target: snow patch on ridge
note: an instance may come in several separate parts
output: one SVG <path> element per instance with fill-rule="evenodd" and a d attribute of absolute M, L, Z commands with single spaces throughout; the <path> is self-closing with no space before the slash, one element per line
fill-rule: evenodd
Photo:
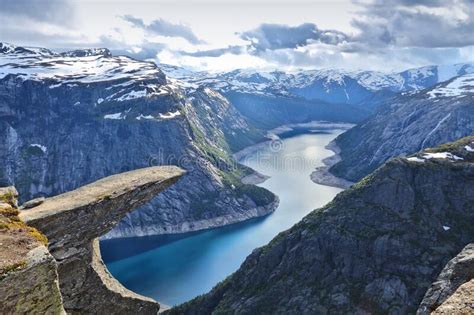
<path fill-rule="evenodd" d="M 141 114 L 135 118 L 138 120 L 152 120 L 156 118 L 151 115 L 146 115 L 146 116 L 142 114 Z"/>
<path fill-rule="evenodd" d="M 159 116 L 162 119 L 171 119 L 181 115 L 180 111 L 178 110 L 174 111 L 176 112 L 168 112 L 164 114 L 160 113 Z"/>
<path fill-rule="evenodd" d="M 407 160 L 411 162 L 423 163 L 427 160 L 436 159 L 445 159 L 453 162 L 465 160 L 463 158 L 455 155 L 449 152 L 436 152 L 434 153 L 423 153 L 421 157 L 419 156 L 408 157 Z"/>
<path fill-rule="evenodd" d="M 449 152 L 437 152 L 435 153 L 425 153 L 423 154 L 423 158 L 428 159 L 444 159 L 455 160 L 455 161 L 459 160 L 463 160 L 463 158 L 457 156 Z"/>
<path fill-rule="evenodd" d="M 120 111 L 119 113 L 109 114 L 104 115 L 104 119 L 118 120 L 122 120 L 126 118 L 125 115 L 123 115 Z"/>
<path fill-rule="evenodd" d="M 427 92 L 430 99 L 441 97 L 463 97 L 467 93 L 474 93 L 474 74 L 470 74 L 462 76 L 456 78 L 446 85 L 435 88 Z"/>
<path fill-rule="evenodd" d="M 136 60 L 125 56 L 113 56 L 105 50 L 101 49 L 77 51 L 59 54 L 40 48 L 26 48 L 0 43 L 0 80 L 8 75 L 15 75 L 25 80 L 44 80 L 49 79 L 61 81 L 61 84 L 72 82 L 88 83 L 111 80 L 127 79 L 136 80 L 155 79 L 163 75 L 159 68 L 153 63 Z M 60 86 L 54 84 L 52 88 Z"/>

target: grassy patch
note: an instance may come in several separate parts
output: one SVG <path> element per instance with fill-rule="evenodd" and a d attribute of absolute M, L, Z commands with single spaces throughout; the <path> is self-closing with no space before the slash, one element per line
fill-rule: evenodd
<path fill-rule="evenodd" d="M 47 237 L 35 228 L 31 227 L 28 227 L 29 231 L 28 230 L 28 234 L 43 244 L 43 245 L 48 246 L 48 241 Z"/>
<path fill-rule="evenodd" d="M 349 190 L 353 191 L 353 190 L 362 188 L 368 185 L 373 181 L 375 177 L 374 173 L 372 173 L 368 175 L 360 180 L 360 181 L 353 185 L 352 186 Z"/>
<path fill-rule="evenodd" d="M 19 218 L 19 209 L 12 207 L 2 207 L 0 210 L 0 229 L 5 230 L 26 230 L 27 234 L 33 238 L 37 240 L 46 246 L 48 245 L 48 241 L 47 237 L 40 232 L 35 228 L 29 226 L 25 223 Z"/>
<path fill-rule="evenodd" d="M 273 193 L 272 193 L 266 189 L 258 186 L 245 184 L 238 187 L 236 187 L 236 189 L 237 195 L 240 197 L 244 195 L 245 195 L 252 199 L 258 207 L 267 205 L 274 201 L 275 197 Z"/>
<path fill-rule="evenodd" d="M 7 203 L 12 205 L 15 204 L 16 198 L 15 194 L 12 192 L 7 192 L 1 195 L 0 196 L 0 202 L 3 203 Z"/>
<path fill-rule="evenodd" d="M 439 152 L 451 152 L 451 153 L 459 151 L 465 151 L 464 146 L 474 142 L 474 136 L 469 136 L 460 139 L 454 142 L 450 142 L 448 143 L 442 144 L 434 148 L 427 148 L 426 151 L 434 153 Z"/>
<path fill-rule="evenodd" d="M 18 209 L 12 207 L 8 208 L 9 207 L 3 207 L 5 208 L 0 208 L 0 216 L 3 216 L 7 218 L 12 218 L 17 217 L 19 213 Z"/>

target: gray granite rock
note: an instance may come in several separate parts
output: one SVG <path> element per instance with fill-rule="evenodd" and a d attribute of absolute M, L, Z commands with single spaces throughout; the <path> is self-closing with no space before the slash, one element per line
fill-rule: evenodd
<path fill-rule="evenodd" d="M 457 291 L 459 287 L 474 279 L 474 243 L 471 243 L 464 248 L 459 254 L 448 262 L 436 280 L 427 291 L 423 299 L 417 312 L 418 315 L 422 315 L 429 314 L 437 309 Z M 472 296 L 467 302 L 474 306 L 474 296 Z M 474 312 L 474 308 L 470 310 Z"/>
<path fill-rule="evenodd" d="M 397 158 L 389 161 L 376 171 L 340 194 L 323 208 L 315 210 L 290 229 L 281 233 L 265 246 L 254 250 L 237 271 L 215 287 L 211 292 L 170 310 L 169 314 L 346 314 L 412 314 L 416 312 L 425 292 L 449 260 L 474 238 L 474 214 L 472 206 L 474 202 L 474 153 L 465 149 L 474 139 L 470 137 L 429 151 L 431 153 L 448 151 L 463 159 L 426 159 L 421 163 L 417 159 Z"/>
<path fill-rule="evenodd" d="M 58 285 L 58 281 L 57 266 L 56 262 L 45 246 L 39 245 L 27 253 L 25 257 L 25 267 L 16 271 L 10 272 L 3 277 L 0 277 L 0 305 L 2 314 L 65 314 Z"/>
<path fill-rule="evenodd" d="M 35 227 L 46 235 L 49 241 L 48 248 L 58 264 L 59 284 L 65 308 L 68 313 L 91 313 L 95 314 L 120 313 L 139 313 L 148 314 L 157 313 L 159 309 L 159 304 L 151 299 L 143 297 L 128 290 L 121 285 L 110 275 L 101 259 L 97 238 L 112 229 L 126 214 L 150 200 L 157 194 L 176 182 L 185 172 L 177 167 L 151 167 L 110 176 L 72 191 L 54 197 L 48 198 L 40 205 L 34 208 L 21 211 L 20 218 L 29 225 Z"/>
<path fill-rule="evenodd" d="M 330 168 L 331 173 L 351 181 L 357 181 L 372 172 L 388 160 L 394 157 L 410 155 L 426 148 L 432 147 L 467 136 L 474 135 L 474 93 L 472 89 L 461 95 L 450 97 L 433 97 L 429 90 L 422 90 L 417 93 L 410 93 L 391 100 L 384 105 L 371 117 L 345 133 L 337 137 L 335 141 L 341 150 L 340 155 L 342 159 Z M 440 84 L 437 88 L 444 86 L 450 82 Z"/>
<path fill-rule="evenodd" d="M 45 201 L 45 197 L 40 197 L 28 201 L 22 204 L 21 207 L 23 209 L 27 209 L 35 207 L 41 204 Z"/>

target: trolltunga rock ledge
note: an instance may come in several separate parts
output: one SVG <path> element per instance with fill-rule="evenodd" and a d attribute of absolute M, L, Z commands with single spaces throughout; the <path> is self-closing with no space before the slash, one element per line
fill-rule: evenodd
<path fill-rule="evenodd" d="M 135 312 L 147 314 L 158 312 L 160 306 L 156 301 L 131 292 L 118 283 L 107 270 L 101 258 L 98 243 L 98 237 L 108 232 L 130 211 L 146 203 L 157 194 L 174 183 L 183 175 L 184 171 L 177 167 L 169 166 L 165 167 L 153 167 L 141 169 L 110 176 L 72 191 L 50 198 L 45 199 L 43 203 L 33 208 L 21 211 L 19 217 L 27 224 L 40 230 L 49 239 L 48 248 L 57 263 L 60 290 L 62 295 L 65 310 L 69 313 L 131 313 Z"/>

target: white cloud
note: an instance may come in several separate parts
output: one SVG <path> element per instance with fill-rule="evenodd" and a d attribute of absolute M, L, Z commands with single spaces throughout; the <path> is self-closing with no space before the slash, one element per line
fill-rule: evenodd
<path fill-rule="evenodd" d="M 170 64 L 214 70 L 228 70 L 247 67 L 287 69 L 300 68 L 356 68 L 382 70 L 400 70 L 405 68 L 437 63 L 456 63 L 474 59 L 473 49 L 474 37 L 473 27 L 474 17 L 470 13 L 469 0 L 355 0 L 333 1 L 287 0 L 229 1 L 197 0 L 128 1 L 114 2 L 109 1 L 5 0 L 8 5 L 0 11 L 1 22 L 0 39 L 16 44 L 41 46 L 49 48 L 67 48 L 108 47 L 115 53 L 129 54 L 137 58 L 151 59 Z M 34 8 L 40 4 L 50 11 L 43 11 Z"/>

